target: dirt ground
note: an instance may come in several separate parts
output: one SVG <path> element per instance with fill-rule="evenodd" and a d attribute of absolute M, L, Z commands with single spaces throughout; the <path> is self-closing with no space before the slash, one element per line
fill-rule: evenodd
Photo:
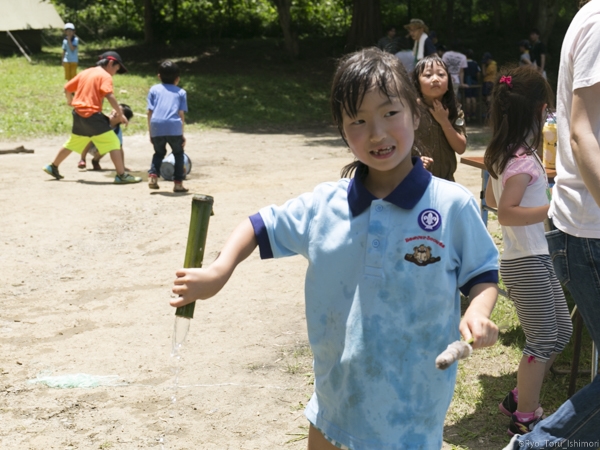
<path fill-rule="evenodd" d="M 335 179 L 351 158 L 333 128 L 288 134 L 252 134 L 213 130 L 189 135 L 187 151 L 194 165 L 186 183 L 189 195 L 172 194 L 172 183 L 161 181 L 159 191 L 150 191 L 146 184 L 112 185 L 114 174 L 109 159 L 103 160 L 103 172 L 78 171 L 76 155 L 70 156 L 60 168 L 65 180 L 54 181 L 40 169 L 53 158 L 65 137 L 56 137 L 15 143 L 0 142 L 0 150 L 20 145 L 36 151 L 32 154 L 0 154 L 0 201 L 3 213 L 0 223 L 0 449 L 123 449 L 152 448 L 185 449 L 305 449 L 306 423 L 302 411 L 313 390 L 303 306 L 303 280 L 306 263 L 299 257 L 261 262 L 257 252 L 241 265 L 223 291 L 213 299 L 198 304 L 182 353 L 177 402 L 172 403 L 175 361 L 170 356 L 174 311 L 168 304 L 175 270 L 182 265 L 188 231 L 192 193 L 212 195 L 215 200 L 204 263 L 212 261 L 234 226 L 266 204 L 279 203 L 312 189 L 319 182 Z M 42 376 L 76 375 L 116 376 L 117 385 L 92 388 L 59 389 L 30 381 Z M 153 152 L 146 136 L 125 136 L 126 165 L 143 178 Z M 479 170 L 460 164 L 456 179 L 478 196 L 481 179 Z M 470 149 L 467 153 L 481 155 L 481 149 Z"/>

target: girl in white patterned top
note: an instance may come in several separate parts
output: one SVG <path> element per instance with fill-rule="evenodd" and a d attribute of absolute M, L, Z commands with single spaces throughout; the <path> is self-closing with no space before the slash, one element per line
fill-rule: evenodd
<path fill-rule="evenodd" d="M 486 150 L 484 161 L 491 177 L 486 190 L 485 202 L 498 209 L 498 220 L 502 228 L 504 250 L 501 260 L 500 272 L 510 298 L 514 302 L 526 340 L 518 370 L 517 385 L 499 405 L 500 411 L 511 418 L 508 431 L 509 435 L 528 433 L 540 421 L 543 411 L 539 404 L 540 392 L 544 377 L 558 353 L 562 351 L 570 339 L 572 328 L 569 313 L 561 286 L 555 274 L 544 233 L 544 224 L 549 208 L 550 193 L 544 167 L 536 151 L 541 142 L 541 132 L 547 107 L 552 99 L 551 88 L 541 74 L 530 67 L 524 66 L 502 71 L 493 88 L 491 110 L 493 137 Z"/>

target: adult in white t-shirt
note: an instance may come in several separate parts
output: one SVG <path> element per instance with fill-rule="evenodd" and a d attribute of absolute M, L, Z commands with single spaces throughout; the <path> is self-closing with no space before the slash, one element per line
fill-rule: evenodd
<path fill-rule="evenodd" d="M 447 67 L 452 80 L 455 95 L 458 95 L 458 91 L 460 86 L 464 85 L 464 70 L 468 67 L 467 56 L 461 53 L 452 49 L 443 53 L 442 59 Z"/>
<path fill-rule="evenodd" d="M 582 7 L 573 20 L 565 36 L 561 52 L 557 93 L 557 116 L 558 138 L 555 184 L 549 214 L 552 220 L 554 229 L 546 234 L 547 240 L 557 276 L 572 295 L 597 348 L 600 348 L 600 0 L 592 0 Z M 600 375 L 596 375 L 592 383 L 583 388 L 568 400 L 553 414 L 540 422 L 527 434 L 513 438 L 506 449 L 534 448 L 538 449 L 578 447 L 584 445 L 593 448 L 600 447 Z"/>

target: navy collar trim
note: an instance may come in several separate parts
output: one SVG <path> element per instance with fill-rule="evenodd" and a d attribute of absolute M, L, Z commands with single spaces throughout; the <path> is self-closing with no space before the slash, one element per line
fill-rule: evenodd
<path fill-rule="evenodd" d="M 432 176 L 423 166 L 420 158 L 413 157 L 412 160 L 414 166 L 406 177 L 384 200 L 404 209 L 409 210 L 415 207 L 424 194 L 430 183 Z M 368 191 L 361 180 L 356 176 L 350 180 L 347 192 L 349 206 L 353 217 L 356 217 L 362 213 L 368 208 L 374 200 L 379 199 Z"/>

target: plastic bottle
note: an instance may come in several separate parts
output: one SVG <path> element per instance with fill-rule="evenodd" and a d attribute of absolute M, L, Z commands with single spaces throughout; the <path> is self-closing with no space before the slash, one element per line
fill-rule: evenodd
<path fill-rule="evenodd" d="M 543 128 L 543 164 L 548 169 L 555 169 L 557 138 L 557 132 L 556 119 L 553 115 L 549 115 Z"/>

